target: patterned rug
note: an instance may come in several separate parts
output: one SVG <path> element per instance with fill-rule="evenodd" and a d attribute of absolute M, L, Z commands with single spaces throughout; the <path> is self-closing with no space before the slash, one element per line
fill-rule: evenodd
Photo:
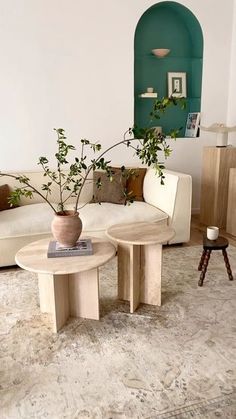
<path fill-rule="evenodd" d="M 116 258 L 102 268 L 100 277 L 101 309 L 101 321 L 71 319 L 58 335 L 51 333 L 49 315 L 40 314 L 36 275 L 17 268 L 0 269 L 0 419 L 39 419 L 43 418 L 56 419 L 68 418 L 79 419 L 116 419 L 219 418 L 236 418 L 236 281 L 229 282 L 221 252 L 213 252 L 203 288 L 197 286 L 199 275 L 197 268 L 201 252 L 201 246 L 165 248 L 163 257 L 162 308 L 143 305 L 133 314 L 129 314 L 129 303 L 116 301 Z M 236 277 L 236 248 L 230 247 L 228 253 L 234 276 Z"/>

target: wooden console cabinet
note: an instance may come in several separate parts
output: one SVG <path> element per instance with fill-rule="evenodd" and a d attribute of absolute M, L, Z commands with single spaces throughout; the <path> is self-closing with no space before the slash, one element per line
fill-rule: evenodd
<path fill-rule="evenodd" d="M 236 168 L 231 168 L 229 172 L 229 183 L 228 196 L 228 200 L 227 219 L 226 232 L 235 236 L 236 236 Z"/>
<path fill-rule="evenodd" d="M 227 147 L 204 147 L 203 151 L 202 170 L 201 190 L 200 221 L 206 225 L 214 225 L 222 228 L 226 227 L 228 197 L 229 173 L 230 168 L 236 168 L 236 147 L 229 146 Z"/>

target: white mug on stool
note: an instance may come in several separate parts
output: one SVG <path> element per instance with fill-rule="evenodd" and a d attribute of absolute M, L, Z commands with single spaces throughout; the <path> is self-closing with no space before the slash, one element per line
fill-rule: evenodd
<path fill-rule="evenodd" d="M 216 240 L 218 238 L 219 234 L 219 228 L 215 226 L 210 226 L 208 227 L 207 228 L 207 238 L 210 240 Z"/>

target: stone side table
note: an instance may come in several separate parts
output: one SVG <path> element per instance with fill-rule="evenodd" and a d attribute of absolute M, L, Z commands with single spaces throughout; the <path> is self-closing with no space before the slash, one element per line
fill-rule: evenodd
<path fill-rule="evenodd" d="M 116 250 L 114 246 L 107 241 L 95 238 L 91 238 L 93 247 L 93 255 L 52 258 L 47 258 L 47 252 L 49 243 L 49 239 L 40 240 L 29 244 L 17 252 L 15 259 L 17 264 L 24 269 L 38 274 L 38 281 L 40 305 L 41 312 L 51 313 L 53 324 L 53 331 L 58 332 L 66 322 L 69 316 L 86 318 L 99 320 L 99 267 L 106 263 L 115 256 Z"/>
<path fill-rule="evenodd" d="M 106 233 L 109 238 L 118 243 L 118 299 L 130 300 L 130 312 L 134 313 L 140 302 L 160 306 L 161 304 L 161 283 L 162 261 L 162 244 L 173 238 L 175 234 L 174 229 L 162 224 L 141 222 L 136 223 L 122 224 L 115 225 L 109 228 Z"/>

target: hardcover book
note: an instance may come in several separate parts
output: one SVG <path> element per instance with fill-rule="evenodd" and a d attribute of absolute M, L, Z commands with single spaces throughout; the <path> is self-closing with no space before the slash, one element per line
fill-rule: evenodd
<path fill-rule="evenodd" d="M 50 241 L 48 248 L 47 257 L 50 258 L 61 257 L 82 256 L 87 255 L 91 255 L 93 254 L 92 243 L 91 239 L 82 239 L 77 241 L 76 246 L 72 247 L 63 247 L 56 241 Z"/>

